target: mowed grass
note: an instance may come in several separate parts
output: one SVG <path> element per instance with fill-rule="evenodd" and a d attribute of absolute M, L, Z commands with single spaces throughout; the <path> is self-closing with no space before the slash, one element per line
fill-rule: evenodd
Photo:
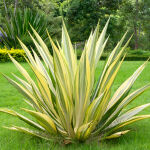
<path fill-rule="evenodd" d="M 20 121 L 18 119 L 3 113 L 0 113 L 0 150 L 100 150 L 98 149 L 107 150 L 150 150 L 150 119 L 145 120 L 129 125 L 127 128 L 131 129 L 131 132 L 117 139 L 106 141 L 100 143 L 94 142 L 96 143 L 78 144 L 74 144 L 66 146 L 56 144 L 43 140 L 20 133 L 8 130 L 2 127 L 5 126 L 18 125 L 28 127 L 27 125 Z M 10 108 L 19 112 L 21 112 L 20 108 L 24 107 L 25 109 L 29 106 L 24 102 L 23 98 L 13 86 L 8 83 L 0 73 L 0 107 L 5 107 Z M 132 74 L 143 62 L 134 61 L 130 62 L 129 61 L 125 61 L 122 66 L 115 81 L 112 91 L 112 93 L 118 88 L 120 84 Z M 150 82 L 150 62 L 135 83 L 132 89 L 132 91 Z M 19 74 L 18 70 L 15 67 L 12 63 L 0 63 L 0 72 L 12 77 L 11 73 Z M 143 95 L 139 97 L 130 104 L 129 108 L 150 102 L 150 89 L 143 94 Z M 100 62 L 96 72 L 96 78 L 98 79 L 100 73 L 103 67 L 104 62 Z M 31 70 L 26 63 L 21 63 L 29 72 L 32 76 Z M 148 108 L 141 113 L 150 114 L 150 108 Z"/>

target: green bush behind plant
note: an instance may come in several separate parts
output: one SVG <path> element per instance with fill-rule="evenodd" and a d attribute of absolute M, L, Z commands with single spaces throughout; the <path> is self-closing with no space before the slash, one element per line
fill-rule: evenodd
<path fill-rule="evenodd" d="M 15 49 L 11 48 L 9 51 L 7 48 L 4 48 L 0 49 L 0 62 L 6 62 L 10 61 L 10 59 L 8 55 L 8 53 L 11 54 L 12 57 L 16 59 L 16 60 L 20 62 L 24 62 L 25 61 L 24 57 L 25 53 L 23 49 Z M 131 60 L 129 61 L 139 60 L 137 61 L 142 60 L 147 60 L 148 58 L 149 56 L 150 58 L 150 52 L 146 51 L 141 54 L 140 54 L 142 50 L 132 50 L 128 52 L 126 57 L 125 60 Z M 101 60 L 105 60 L 109 55 L 110 53 L 108 52 L 106 52 L 102 54 L 101 59 Z M 77 52 L 77 55 L 79 59 L 80 57 L 82 52 L 83 51 L 78 49 L 76 52 Z"/>
<path fill-rule="evenodd" d="M 129 46 L 127 49 L 126 47 L 127 54 L 125 58 L 125 60 L 135 61 L 136 60 L 147 60 L 150 56 L 150 51 L 146 50 L 139 49 L 135 50 L 131 50 Z M 106 51 L 102 54 L 101 59 L 102 60 L 104 60 L 110 55 L 111 51 L 112 50 L 107 50 L 109 51 Z M 80 58 L 81 54 L 82 54 L 82 50 L 80 49 L 78 49 L 76 50 L 78 58 Z"/>
<path fill-rule="evenodd" d="M 10 50 L 5 47 L 6 48 L 0 48 L 0 62 L 6 62 L 10 61 L 10 57 L 9 59 L 8 53 L 11 54 L 12 57 L 16 59 L 16 60 L 20 62 L 24 62 L 25 61 L 24 57 L 25 53 L 23 49 L 17 49 L 11 48 Z M 138 60 L 147 60 L 148 58 L 149 56 L 150 58 L 150 53 L 149 51 L 139 50 L 129 50 L 125 59 L 126 60 L 131 60 L 129 61 Z M 104 52 L 101 57 L 101 60 L 105 60 L 110 54 L 110 52 Z M 82 50 L 81 49 L 77 49 L 76 52 L 79 59 L 81 55 L 82 54 Z"/>

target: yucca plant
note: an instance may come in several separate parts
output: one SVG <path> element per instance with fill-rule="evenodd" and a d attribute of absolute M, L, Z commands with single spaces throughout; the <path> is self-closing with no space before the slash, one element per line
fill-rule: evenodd
<path fill-rule="evenodd" d="M 26 101 L 32 108 L 31 110 L 23 108 L 22 110 L 34 117 L 34 121 L 12 110 L 4 108 L 0 108 L 0 111 L 7 113 L 20 119 L 33 127 L 30 129 L 23 127 L 14 126 L 6 128 L 13 130 L 22 132 L 48 140 L 63 141 L 65 144 L 80 141 L 89 141 L 96 140 L 100 141 L 106 139 L 116 138 L 130 131 L 128 130 L 121 130 L 121 128 L 136 121 L 150 117 L 150 115 L 136 115 L 141 111 L 150 105 L 150 103 L 133 108 L 129 110 L 124 110 L 125 107 L 138 96 L 142 94 L 145 90 L 149 88 L 150 84 L 144 86 L 129 94 L 133 84 L 144 68 L 148 62 L 146 62 L 142 65 L 134 72 L 132 76 L 122 83 L 122 84 L 111 97 L 111 89 L 114 81 L 125 56 L 125 50 L 131 38 L 122 46 L 124 40 L 127 33 L 123 36 L 106 61 L 104 68 L 101 73 L 98 81 L 95 80 L 95 71 L 102 53 L 108 40 L 105 36 L 109 20 L 108 20 L 101 34 L 99 34 L 99 23 L 93 33 L 92 31 L 86 43 L 82 55 L 79 61 L 78 60 L 64 23 L 62 29 L 62 40 L 61 45 L 57 42 L 55 43 L 48 34 L 53 50 L 53 57 L 49 52 L 48 48 L 41 38 L 33 28 L 32 29 L 36 39 L 30 34 L 31 37 L 42 59 L 41 61 L 33 49 L 33 56 L 27 47 L 19 40 L 22 47 L 27 55 L 26 59 L 36 78 L 35 82 L 25 69 L 15 60 L 10 56 L 11 59 L 20 72 L 24 76 L 24 80 L 13 74 L 13 76 L 19 81 L 17 82 L 4 75 L 7 80 L 13 85 L 26 97 Z"/>
<path fill-rule="evenodd" d="M 46 18 L 42 15 L 38 13 L 36 13 L 31 10 L 26 8 L 27 9 L 22 10 L 18 9 L 14 15 L 13 11 L 11 12 L 10 13 L 10 18 L 6 17 L 4 21 L 5 25 L 3 28 L 4 29 L 0 28 L 0 30 L 3 34 L 4 38 L 1 39 L 6 47 L 10 49 L 13 47 L 14 48 L 19 48 L 20 46 L 19 41 L 18 43 L 17 37 L 22 40 L 26 44 L 31 46 L 32 42 L 32 41 L 28 33 L 28 31 L 31 32 L 33 32 L 32 31 L 29 24 L 30 23 L 42 38 L 46 39 L 47 37 L 45 33 L 47 22 L 46 23 Z"/>

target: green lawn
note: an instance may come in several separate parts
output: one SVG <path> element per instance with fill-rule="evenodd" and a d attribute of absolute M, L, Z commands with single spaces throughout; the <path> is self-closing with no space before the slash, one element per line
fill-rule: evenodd
<path fill-rule="evenodd" d="M 2 128 L 2 126 L 8 126 L 14 124 L 19 125 L 23 125 L 23 123 L 15 118 L 12 117 L 6 114 L 0 113 L 0 150 L 75 150 L 73 149 L 80 150 L 100 150 L 98 149 L 107 150 L 150 150 L 150 119 L 144 120 L 133 124 L 127 127 L 130 129 L 132 129 L 132 131 L 118 139 L 106 141 L 101 143 L 82 144 L 70 145 L 68 146 L 58 145 L 33 137 L 28 136 L 24 134 L 15 132 Z M 24 101 L 22 96 L 18 93 L 16 89 L 9 84 L 0 73 L 0 107 L 4 107 L 11 108 L 20 112 L 20 107 L 27 107 Z M 144 62 L 136 62 L 138 61 L 129 62 L 125 61 L 122 66 L 113 87 L 113 91 L 117 89 L 122 82 L 133 73 L 135 69 Z M 134 90 L 150 82 L 150 62 L 135 83 L 132 90 Z M 12 63 L 0 63 L 0 72 L 10 76 L 12 72 L 18 75 L 18 72 Z M 144 104 L 150 102 L 150 90 L 147 90 L 142 96 L 138 97 L 135 101 L 131 103 L 129 107 L 133 107 L 137 105 Z M 103 62 L 99 64 L 97 71 L 96 76 L 98 78 L 100 72 L 102 68 Z M 25 62 L 21 64 L 30 72 L 29 68 Z M 150 113 L 150 107 L 141 113 Z"/>

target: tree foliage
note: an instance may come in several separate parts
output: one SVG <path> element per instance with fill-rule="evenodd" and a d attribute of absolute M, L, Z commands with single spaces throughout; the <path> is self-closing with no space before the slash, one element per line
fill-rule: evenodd
<path fill-rule="evenodd" d="M 111 15 L 110 25 L 108 29 L 108 35 L 111 35 L 109 39 L 110 41 L 106 49 L 111 49 L 115 45 L 117 40 L 119 40 L 122 35 L 119 30 L 125 31 L 128 30 L 131 34 L 134 33 L 134 37 L 130 44 L 130 47 L 133 48 L 149 49 L 150 32 L 149 27 L 150 29 L 150 15 L 149 17 L 150 9 L 150 1 L 148 0 L 89 0 L 33 0 L 35 1 L 27 0 L 4 0 L 0 2 L 0 16 L 1 26 L 4 26 L 3 22 L 4 16 L 7 16 L 6 10 L 9 13 L 10 10 L 15 9 L 15 6 L 22 9 L 25 8 L 31 8 L 33 11 L 44 14 L 47 18 L 48 22 L 48 29 L 52 36 L 59 40 L 61 36 L 61 18 L 63 17 L 70 31 L 71 39 L 75 42 L 82 42 L 86 40 L 92 28 L 93 30 L 100 19 L 101 25 L 100 31 L 104 25 L 104 23 Z M 5 6 L 4 4 L 5 1 Z"/>

